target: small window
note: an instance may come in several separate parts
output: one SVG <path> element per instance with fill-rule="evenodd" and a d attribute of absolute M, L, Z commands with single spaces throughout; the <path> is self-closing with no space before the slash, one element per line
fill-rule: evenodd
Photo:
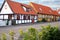
<path fill-rule="evenodd" d="M 29 20 L 30 20 L 30 16 L 26 16 L 26 19 Z"/>
<path fill-rule="evenodd" d="M 34 16 L 30 16 L 30 19 L 34 19 Z"/>
<path fill-rule="evenodd" d="M 17 15 L 12 15 L 12 19 L 17 19 Z"/>
<path fill-rule="evenodd" d="M 8 15 L 8 19 L 12 19 L 12 15 Z"/>
<path fill-rule="evenodd" d="M 24 11 L 28 12 L 33 10 L 31 8 L 27 8 L 23 6 Z"/>
<path fill-rule="evenodd" d="M 30 16 L 28 16 L 29 21 L 30 20 Z"/>
<path fill-rule="evenodd" d="M 20 20 L 20 15 L 17 15 L 17 20 Z"/>
<path fill-rule="evenodd" d="M 26 10 L 27 12 L 32 11 L 32 10 L 33 9 L 29 8 Z"/>
<path fill-rule="evenodd" d="M 8 15 L 4 15 L 4 19 L 8 19 Z"/>
<path fill-rule="evenodd" d="M 24 15 L 23 19 L 26 20 L 26 16 Z"/>
<path fill-rule="evenodd" d="M 23 6 L 24 11 L 26 11 L 26 7 Z"/>
<path fill-rule="evenodd" d="M 3 15 L 0 15 L 0 19 L 3 19 Z"/>
<path fill-rule="evenodd" d="M 5 5 L 5 9 L 7 9 L 7 5 Z"/>
<path fill-rule="evenodd" d="M 40 9 L 41 12 L 42 10 L 42 8 L 38 8 Z"/>

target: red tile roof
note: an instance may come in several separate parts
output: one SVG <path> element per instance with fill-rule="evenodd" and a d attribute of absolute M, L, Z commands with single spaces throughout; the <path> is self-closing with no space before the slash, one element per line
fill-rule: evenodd
<path fill-rule="evenodd" d="M 53 9 L 53 14 L 57 16 L 60 16 L 60 14 L 58 14 L 58 11 L 54 10 Z"/>
<path fill-rule="evenodd" d="M 59 15 L 58 12 L 53 10 L 49 7 L 39 4 L 38 4 L 31 2 L 30 4 L 34 9 L 37 13 L 43 14 L 54 15 Z M 42 10 L 39 9 L 40 7 L 41 9 Z"/>
<path fill-rule="evenodd" d="M 36 11 L 42 14 L 52 14 L 52 11 L 50 7 L 45 6 L 38 4 L 30 2 L 32 3 L 29 4 L 32 4 Z M 40 9 L 41 9 L 41 10 L 40 11 Z"/>
<path fill-rule="evenodd" d="M 31 6 L 24 4 L 23 4 L 16 2 L 10 0 L 6 0 L 10 7 L 12 11 L 16 14 L 26 14 L 37 15 L 33 9 Z M 24 11 L 23 7 L 21 6 L 26 6 L 24 7 L 28 8 L 32 9 L 32 10 L 28 12 Z"/>
<path fill-rule="evenodd" d="M 12 11 L 16 14 L 26 14 L 37 15 L 37 13 L 50 15 L 54 15 L 59 16 L 60 14 L 58 14 L 58 12 L 51 9 L 50 7 L 44 6 L 40 4 L 32 3 L 31 1 L 30 5 L 28 5 L 16 2 L 10 0 L 6 0 L 10 7 Z M 27 8 L 31 9 L 31 11 L 27 12 L 23 9 L 23 6 Z"/>

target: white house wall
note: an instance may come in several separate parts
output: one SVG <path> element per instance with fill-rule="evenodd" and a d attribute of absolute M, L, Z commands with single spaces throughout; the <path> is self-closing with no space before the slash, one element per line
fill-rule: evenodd
<path fill-rule="evenodd" d="M 0 15 L 0 19 L 3 19 L 3 15 Z"/>
<path fill-rule="evenodd" d="M 21 20 L 16 20 L 16 24 L 27 23 L 32 23 L 32 19 L 30 14 L 30 16 L 31 20 L 23 20 L 24 15 L 20 15 L 20 19 L 23 19 Z M 35 19 L 34 22 L 37 22 L 37 16 L 35 16 L 34 19 Z"/>
<path fill-rule="evenodd" d="M 21 19 L 22 20 L 16 20 L 16 24 L 27 23 L 32 23 L 32 20 L 23 20 L 23 16 L 25 15 L 20 15 Z M 2 20 L 0 22 L 1 27 L 2 26 L 6 26 L 7 20 Z M 5 19 L 8 19 L 8 17 L 7 15 L 4 15 L 4 18 Z M 37 16 L 35 16 L 35 18 L 34 22 L 37 22 L 37 18 L 36 20 Z M 9 25 L 13 25 L 11 24 L 12 20 L 11 19 L 9 22 Z M 0 17 L 1 20 L 3 18 L 3 15 L 0 15 L 1 19 Z M 17 18 L 16 14 L 15 17 Z M 6 18 L 6 17 L 7 17 L 7 18 Z"/>
<path fill-rule="evenodd" d="M 13 14 L 13 13 L 7 2 L 4 3 L 6 4 L 4 4 L 0 14 Z"/>
<path fill-rule="evenodd" d="M 6 26 L 7 20 L 2 21 L 4 20 L 0 20 L 0 26 Z"/>

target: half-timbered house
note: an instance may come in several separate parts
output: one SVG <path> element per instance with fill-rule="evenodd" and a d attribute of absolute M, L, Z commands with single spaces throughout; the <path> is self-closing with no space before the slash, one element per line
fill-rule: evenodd
<path fill-rule="evenodd" d="M 50 7 L 39 4 L 31 2 L 30 3 L 30 4 L 34 9 L 38 15 L 38 19 L 40 22 L 43 18 L 47 20 L 48 21 L 55 21 L 56 20 L 56 16 L 57 16 L 60 17 L 59 15 L 60 15 L 59 13 L 58 15 L 58 12 L 51 9 Z"/>
<path fill-rule="evenodd" d="M 28 23 L 32 23 L 37 22 L 37 15 L 32 7 L 28 5 L 16 2 L 9 0 L 5 0 L 2 5 L 0 13 L 0 20 L 4 21 L 6 23 L 4 24 L 10 25 L 15 24 Z"/>

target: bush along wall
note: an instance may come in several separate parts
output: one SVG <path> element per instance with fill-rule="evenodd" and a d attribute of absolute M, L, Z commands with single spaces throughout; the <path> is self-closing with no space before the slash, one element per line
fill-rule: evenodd
<path fill-rule="evenodd" d="M 53 27 L 49 25 L 47 26 L 42 26 L 40 30 L 38 30 L 34 28 L 29 28 L 28 31 L 24 32 L 22 32 L 24 31 L 20 29 L 19 32 L 19 37 L 17 37 L 18 39 L 16 40 L 60 40 L 60 31 L 57 26 L 55 28 L 53 25 Z M 14 36 L 16 33 L 15 32 L 11 30 L 9 33 L 10 37 L 10 40 L 14 40 Z M 7 40 L 8 39 L 6 34 L 4 33 L 2 33 L 2 37 L 1 35 L 0 40 Z"/>

